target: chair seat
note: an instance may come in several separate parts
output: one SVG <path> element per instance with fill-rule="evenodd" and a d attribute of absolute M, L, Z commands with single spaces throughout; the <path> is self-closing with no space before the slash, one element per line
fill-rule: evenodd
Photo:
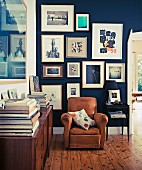
<path fill-rule="evenodd" d="M 74 128 L 70 129 L 70 135 L 100 135 L 100 132 L 98 128 L 92 127 L 91 127 L 87 130 L 84 129 L 80 127 L 72 127 Z"/>

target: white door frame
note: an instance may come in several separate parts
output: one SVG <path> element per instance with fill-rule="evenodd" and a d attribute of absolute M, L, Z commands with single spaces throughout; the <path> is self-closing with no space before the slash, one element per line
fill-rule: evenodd
<path fill-rule="evenodd" d="M 129 120 L 130 126 L 130 134 L 134 133 L 132 131 L 132 69 L 133 71 L 132 65 L 133 49 L 133 41 L 136 40 L 142 40 L 142 32 L 134 32 L 134 34 L 132 30 L 131 29 L 128 41 L 128 46 L 127 61 L 127 102 L 130 106 L 130 122 Z"/>

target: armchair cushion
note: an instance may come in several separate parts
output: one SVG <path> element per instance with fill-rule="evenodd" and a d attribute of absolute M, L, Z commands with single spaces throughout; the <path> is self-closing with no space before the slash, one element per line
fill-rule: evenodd
<path fill-rule="evenodd" d="M 77 125 L 82 127 L 83 129 L 88 130 L 90 126 L 94 126 L 95 124 L 95 120 L 91 119 L 87 114 L 83 108 L 82 110 L 73 112 L 68 112 L 73 118 L 74 121 Z"/>

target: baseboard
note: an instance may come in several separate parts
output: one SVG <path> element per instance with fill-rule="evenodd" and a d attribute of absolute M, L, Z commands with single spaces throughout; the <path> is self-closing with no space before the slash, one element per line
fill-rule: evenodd
<path fill-rule="evenodd" d="M 53 127 L 53 134 L 63 134 L 64 130 L 64 127 Z"/>

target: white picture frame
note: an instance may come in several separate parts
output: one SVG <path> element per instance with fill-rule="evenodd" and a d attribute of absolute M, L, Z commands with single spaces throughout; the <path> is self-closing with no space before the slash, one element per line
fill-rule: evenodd
<path fill-rule="evenodd" d="M 115 80 L 117 82 L 125 82 L 125 63 L 106 63 L 106 80 Z"/>
<path fill-rule="evenodd" d="M 117 90 L 108 90 L 109 94 L 109 101 L 110 103 L 114 103 L 116 101 L 121 102 L 120 95 L 120 90 L 119 89 Z"/>
<path fill-rule="evenodd" d="M 79 31 L 89 31 L 89 14 L 76 14 L 76 30 Z"/>
<path fill-rule="evenodd" d="M 103 88 L 104 82 L 104 61 L 83 61 L 82 64 L 82 88 Z"/>
<path fill-rule="evenodd" d="M 74 32 L 74 5 L 41 5 L 41 31 L 61 32 Z"/>
<path fill-rule="evenodd" d="M 44 94 L 47 94 L 48 99 L 50 103 L 50 105 L 53 105 L 53 110 L 62 110 L 62 85 L 42 85 L 42 92 L 44 92 Z"/>
<path fill-rule="evenodd" d="M 107 23 L 106 24 L 102 23 L 96 24 L 98 23 L 93 23 L 92 26 L 92 59 L 122 59 L 122 38 L 123 28 L 123 24 L 119 24 Z"/>
<path fill-rule="evenodd" d="M 42 43 L 41 41 L 42 45 L 41 43 L 42 47 L 42 62 L 64 62 L 64 35 L 41 35 Z"/>
<path fill-rule="evenodd" d="M 67 62 L 67 77 L 80 77 L 80 62 Z"/>
<path fill-rule="evenodd" d="M 80 83 L 67 83 L 67 99 L 70 97 L 80 97 Z"/>
<path fill-rule="evenodd" d="M 15 87 L 14 89 L 9 89 L 8 91 L 10 100 L 11 99 L 18 99 L 17 90 Z"/>

